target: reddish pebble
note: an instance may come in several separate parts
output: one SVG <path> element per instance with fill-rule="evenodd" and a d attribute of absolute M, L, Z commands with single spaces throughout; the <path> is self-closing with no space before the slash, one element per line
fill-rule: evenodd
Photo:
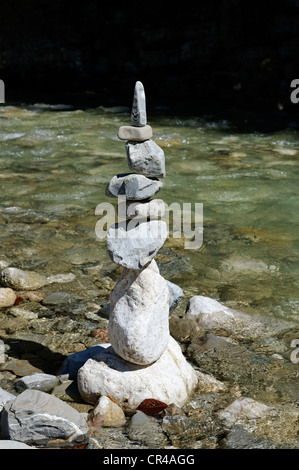
<path fill-rule="evenodd" d="M 150 398 L 152 399 L 146 399 L 140 403 L 140 404 L 137 408 L 137 410 L 141 411 L 146 414 L 149 415 L 156 415 L 158 414 L 168 407 L 169 406 L 165 403 L 156 399 Z"/>

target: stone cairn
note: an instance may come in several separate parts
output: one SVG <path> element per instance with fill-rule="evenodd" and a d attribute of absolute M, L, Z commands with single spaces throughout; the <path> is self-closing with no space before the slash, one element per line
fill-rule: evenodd
<path fill-rule="evenodd" d="M 112 178 L 106 189 L 106 196 L 123 199 L 118 205 L 118 216 L 124 220 L 111 226 L 107 232 L 107 246 L 110 257 L 117 264 L 122 266 L 123 270 L 110 296 L 110 310 L 108 330 L 111 344 L 94 358 L 89 359 L 78 372 L 78 384 L 80 392 L 85 400 L 93 403 L 102 395 L 108 395 L 127 411 L 133 411 L 144 399 L 153 398 L 169 403 L 183 404 L 195 388 L 197 381 L 196 373 L 184 357 L 179 346 L 169 333 L 169 283 L 160 274 L 154 257 L 163 245 L 168 235 L 167 224 L 159 218 L 164 216 L 164 202 L 160 199 L 151 199 L 163 186 L 159 179 L 165 177 L 165 158 L 163 150 L 151 139 L 153 135 L 152 128 L 147 123 L 146 104 L 144 88 L 141 82 L 136 82 L 135 87 L 130 126 L 121 126 L 118 132 L 118 138 L 126 141 L 126 149 L 128 166 L 134 173 L 117 175 Z"/>

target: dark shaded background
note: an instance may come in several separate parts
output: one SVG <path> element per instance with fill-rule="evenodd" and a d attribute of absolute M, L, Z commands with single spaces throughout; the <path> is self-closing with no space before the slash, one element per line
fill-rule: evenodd
<path fill-rule="evenodd" d="M 214 106 L 225 108 L 254 109 L 265 111 L 298 113 L 299 106 L 290 102 L 290 83 L 295 78 L 299 78 L 298 63 L 299 53 L 299 0 L 283 0 L 279 2 L 236 0 L 212 0 L 194 3 L 160 3 L 159 7 L 146 2 L 123 2 L 119 8 L 115 3 L 92 0 L 78 3 L 70 0 L 53 1 L 45 0 L 27 0 L 23 2 L 14 0 L 1 0 L 0 59 L 0 77 L 6 83 L 6 101 L 13 98 L 22 100 L 29 94 L 47 94 L 64 102 L 80 98 L 96 105 L 131 104 L 132 92 L 136 80 L 141 80 L 144 84 L 149 102 L 164 106 L 177 107 L 188 104 L 193 107 Z"/>

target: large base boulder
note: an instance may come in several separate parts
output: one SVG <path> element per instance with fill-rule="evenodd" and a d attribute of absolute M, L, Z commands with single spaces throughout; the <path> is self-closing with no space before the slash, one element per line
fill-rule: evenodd
<path fill-rule="evenodd" d="M 148 366 L 139 366 L 124 360 L 117 355 L 111 347 L 105 348 L 87 361 L 79 370 L 77 379 L 79 391 L 83 399 L 89 403 L 95 404 L 100 396 L 109 396 L 127 413 L 133 412 L 144 399 L 153 398 L 169 404 L 174 403 L 181 407 L 196 388 L 198 380 L 197 373 L 186 360 L 182 353 L 179 345 L 171 336 L 167 348 L 156 362 Z"/>

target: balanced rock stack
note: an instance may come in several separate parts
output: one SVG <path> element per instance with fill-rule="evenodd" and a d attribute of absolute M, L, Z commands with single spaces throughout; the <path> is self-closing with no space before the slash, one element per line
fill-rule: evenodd
<path fill-rule="evenodd" d="M 119 216 L 125 217 L 124 222 L 113 225 L 107 232 L 107 246 L 111 259 L 125 268 L 111 295 L 110 303 L 109 336 L 112 346 L 116 353 L 124 359 L 140 365 L 150 364 L 159 358 L 166 348 L 169 340 L 168 318 L 169 314 L 169 293 L 165 279 L 161 276 L 153 258 L 164 243 L 167 237 L 167 226 L 165 222 L 157 219 L 164 206 L 163 200 L 148 200 L 161 189 L 161 183 L 156 177 L 165 177 L 165 159 L 163 150 L 152 140 L 152 129 L 147 123 L 144 88 L 141 82 L 136 82 L 131 116 L 132 126 L 121 126 L 117 136 L 123 140 L 127 140 L 126 145 L 128 164 L 133 173 L 114 176 L 108 185 L 106 195 L 117 197 L 125 195 L 125 199 L 120 203 Z"/>
<path fill-rule="evenodd" d="M 123 266 L 123 271 L 110 296 L 109 337 L 111 345 L 95 358 L 90 358 L 78 372 L 78 387 L 84 399 L 93 403 L 101 395 L 109 395 L 126 410 L 131 410 L 137 407 L 143 399 L 154 398 L 169 403 L 174 402 L 179 405 L 185 402 L 197 383 L 197 374 L 181 353 L 180 347 L 169 334 L 169 291 L 168 282 L 160 274 L 154 257 L 165 242 L 168 232 L 166 223 L 160 219 L 164 214 L 164 202 L 160 199 L 151 199 L 163 186 L 159 179 L 165 177 L 165 158 L 163 150 L 152 140 L 152 128 L 147 123 L 144 87 L 141 82 L 136 82 L 131 117 L 132 126 L 121 126 L 118 132 L 119 139 L 126 140 L 126 147 L 128 166 L 134 173 L 117 175 L 112 178 L 106 189 L 106 196 L 123 199 L 118 205 L 118 215 L 125 220 L 111 226 L 107 232 L 107 246 L 110 257 L 117 264 Z"/>

